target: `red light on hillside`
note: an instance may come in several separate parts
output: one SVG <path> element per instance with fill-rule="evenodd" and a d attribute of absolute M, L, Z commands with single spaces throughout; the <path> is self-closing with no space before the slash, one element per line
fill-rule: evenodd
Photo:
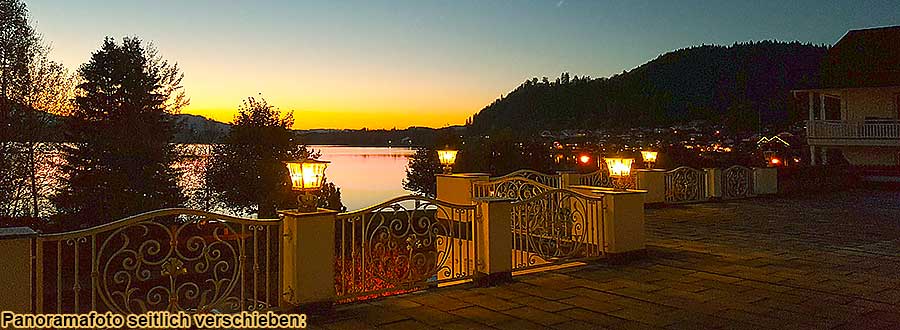
<path fill-rule="evenodd" d="M 580 162 L 584 164 L 586 164 L 590 162 L 590 156 L 586 155 L 581 155 L 579 158 Z"/>

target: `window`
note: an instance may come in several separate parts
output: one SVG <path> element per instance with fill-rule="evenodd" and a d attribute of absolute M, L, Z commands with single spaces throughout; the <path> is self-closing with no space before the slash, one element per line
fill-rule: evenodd
<path fill-rule="evenodd" d="M 841 120 L 841 99 L 837 97 L 825 95 L 824 100 L 825 120 L 833 120 L 837 121 Z"/>

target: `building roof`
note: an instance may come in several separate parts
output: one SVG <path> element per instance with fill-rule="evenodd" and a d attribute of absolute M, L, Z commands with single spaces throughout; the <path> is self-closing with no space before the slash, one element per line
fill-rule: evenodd
<path fill-rule="evenodd" d="M 890 26 L 849 31 L 829 50 L 822 64 L 822 88 L 846 88 L 871 87 L 900 86 L 900 26 Z"/>

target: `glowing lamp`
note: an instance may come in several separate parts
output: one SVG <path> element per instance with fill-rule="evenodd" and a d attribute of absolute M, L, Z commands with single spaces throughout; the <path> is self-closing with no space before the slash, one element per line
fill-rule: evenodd
<path fill-rule="evenodd" d="M 579 161 L 583 164 L 587 164 L 591 161 L 590 156 L 586 155 L 582 155 L 579 157 Z"/>
<path fill-rule="evenodd" d="M 627 158 L 605 158 L 605 160 L 610 177 L 626 177 L 630 175 L 632 164 L 635 159 Z"/>
<path fill-rule="evenodd" d="M 772 158 L 770 161 L 770 162 L 772 165 L 776 165 L 776 166 L 780 164 L 782 162 L 777 158 Z"/>
<path fill-rule="evenodd" d="M 643 150 L 642 149 L 641 154 L 646 168 L 652 169 L 657 160 L 658 152 L 655 151 Z"/>
<path fill-rule="evenodd" d="M 440 162 L 443 167 L 444 174 L 448 174 L 452 173 L 452 167 L 455 162 L 458 150 L 446 149 L 444 150 L 439 150 L 437 151 Z"/>
<path fill-rule="evenodd" d="M 325 170 L 330 162 L 312 159 L 305 159 L 301 161 L 289 161 L 285 163 L 289 171 L 292 187 L 293 190 L 303 192 L 298 198 L 298 210 L 302 212 L 313 212 L 317 210 L 317 198 L 314 193 L 321 189 L 325 179 Z"/>

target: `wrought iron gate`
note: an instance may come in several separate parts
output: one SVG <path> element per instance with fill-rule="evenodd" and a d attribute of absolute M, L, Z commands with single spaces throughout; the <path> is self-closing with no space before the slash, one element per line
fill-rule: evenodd
<path fill-rule="evenodd" d="M 280 279 L 281 221 L 277 219 L 246 219 L 188 209 L 165 209 L 145 213 L 89 229 L 64 233 L 40 235 L 36 241 L 36 283 L 34 295 L 37 313 L 81 313 L 89 311 L 124 313 L 142 313 L 150 311 L 225 312 L 263 310 L 277 307 L 281 298 Z"/>
<path fill-rule="evenodd" d="M 736 165 L 725 169 L 722 173 L 723 180 L 722 183 L 722 197 L 725 199 L 729 199 L 750 197 L 754 196 L 753 189 L 753 171 L 749 168 L 742 166 Z"/>
<path fill-rule="evenodd" d="M 665 203 L 677 203 L 698 202 L 707 200 L 707 176 L 704 171 L 688 167 L 682 166 L 665 173 Z"/>
<path fill-rule="evenodd" d="M 564 189 L 556 189 L 543 192 L 526 200 L 514 202 L 511 213 L 513 240 L 513 269 L 518 270 L 554 263 L 603 256 L 606 247 L 604 236 L 603 197 L 595 197 Z"/>
<path fill-rule="evenodd" d="M 528 199 L 541 193 L 555 188 L 527 178 L 514 176 L 495 180 L 475 182 L 473 186 L 473 198 L 495 197 L 510 198 L 518 201 Z"/>
<path fill-rule="evenodd" d="M 476 272 L 477 253 L 474 227 L 478 214 L 476 205 L 458 205 L 418 196 L 404 196 L 361 210 L 337 215 L 336 229 L 336 291 L 339 299 L 351 299 L 394 292 L 400 292 L 437 285 L 442 282 L 472 279 Z"/>
<path fill-rule="evenodd" d="M 542 184 L 554 188 L 560 188 L 561 183 L 559 175 L 550 175 L 542 173 L 537 171 L 526 169 L 521 169 L 523 170 L 518 170 L 499 177 L 494 177 L 490 178 L 490 181 L 496 181 L 511 178 L 519 178 L 528 179 Z"/>

